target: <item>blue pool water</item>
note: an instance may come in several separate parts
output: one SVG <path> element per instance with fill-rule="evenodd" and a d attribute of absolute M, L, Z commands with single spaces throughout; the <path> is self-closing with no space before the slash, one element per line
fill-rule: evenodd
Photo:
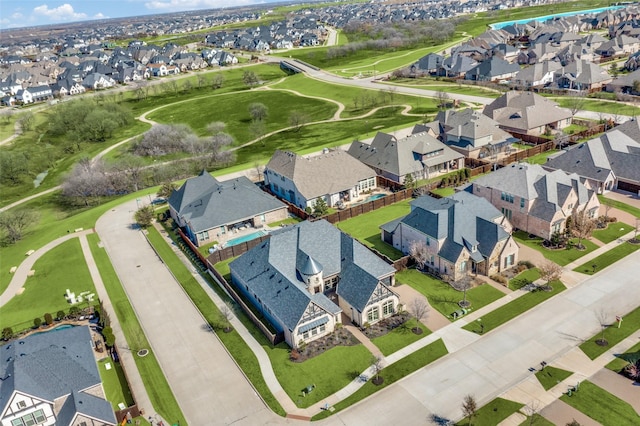
<path fill-rule="evenodd" d="M 374 201 L 374 200 L 382 198 L 386 196 L 386 194 L 376 194 L 368 197 L 363 201 L 367 202 Z"/>
<path fill-rule="evenodd" d="M 33 334 L 47 333 L 66 329 L 75 327 L 75 325 L 69 324 L 63 324 L 51 329 L 44 331 L 39 331 Z"/>
<path fill-rule="evenodd" d="M 547 20 L 559 17 L 573 16 L 581 14 L 595 13 L 599 13 L 608 10 L 613 10 L 622 8 L 625 6 L 611 6 L 609 7 L 603 7 L 601 8 L 584 10 L 567 12 L 549 15 L 542 16 L 533 18 L 529 18 L 517 20 L 500 22 L 489 25 L 493 29 L 500 29 L 510 25 L 517 24 L 525 24 L 532 21 L 543 22 Z"/>
<path fill-rule="evenodd" d="M 267 234 L 263 231 L 257 231 L 250 234 L 245 235 L 240 237 L 234 238 L 228 241 L 225 245 L 225 247 L 229 247 L 258 238 Z"/>

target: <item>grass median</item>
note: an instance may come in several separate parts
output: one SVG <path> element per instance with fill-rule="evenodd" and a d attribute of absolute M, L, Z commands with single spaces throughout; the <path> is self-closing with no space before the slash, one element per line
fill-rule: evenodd
<path fill-rule="evenodd" d="M 640 307 L 621 317 L 623 318 L 619 328 L 617 322 L 613 322 L 605 327 L 604 331 L 596 334 L 579 346 L 580 348 L 590 359 L 594 359 L 601 355 L 612 347 L 620 342 L 629 336 L 634 332 L 640 328 Z M 596 342 L 604 338 L 608 344 L 602 345 Z"/>
<path fill-rule="evenodd" d="M 465 418 L 456 424 L 460 426 L 491 426 L 496 425 L 521 409 L 524 405 L 524 404 L 500 398 L 497 398 L 480 408 L 472 419 Z"/>
<path fill-rule="evenodd" d="M 623 242 L 617 246 L 575 268 L 574 271 L 590 275 L 592 275 L 604 269 L 639 249 L 640 249 L 640 244 L 632 244 L 628 242 Z"/>
<path fill-rule="evenodd" d="M 577 392 L 572 392 L 572 396 L 563 395 L 559 398 L 564 402 L 605 426 L 637 425 L 640 424 L 640 417 L 635 411 L 631 405 L 605 390 L 588 381 L 582 381 Z"/>

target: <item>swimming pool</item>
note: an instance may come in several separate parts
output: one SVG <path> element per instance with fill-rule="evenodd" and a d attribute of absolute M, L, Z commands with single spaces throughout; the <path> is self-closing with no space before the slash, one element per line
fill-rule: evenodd
<path fill-rule="evenodd" d="M 383 198 L 388 194 L 377 194 L 367 197 L 364 201 L 364 202 L 368 202 L 376 200 L 382 198 Z"/>
<path fill-rule="evenodd" d="M 517 24 L 525 24 L 532 21 L 541 22 L 558 17 L 562 17 L 573 16 L 583 14 L 599 13 L 608 10 L 614 10 L 624 8 L 624 6 L 612 6 L 608 7 L 605 7 L 594 9 L 583 10 L 567 12 L 531 18 L 527 18 L 518 20 L 498 22 L 489 26 L 493 29 L 500 29 L 510 25 Z"/>
<path fill-rule="evenodd" d="M 225 243 L 224 247 L 229 247 L 258 238 L 262 236 L 267 235 L 267 233 L 263 231 L 256 231 L 256 232 L 235 238 L 232 239 Z"/>
<path fill-rule="evenodd" d="M 50 329 L 43 331 L 38 331 L 32 334 L 39 334 L 46 333 L 63 330 L 66 329 L 76 327 L 75 325 L 69 324 L 62 324 Z"/>

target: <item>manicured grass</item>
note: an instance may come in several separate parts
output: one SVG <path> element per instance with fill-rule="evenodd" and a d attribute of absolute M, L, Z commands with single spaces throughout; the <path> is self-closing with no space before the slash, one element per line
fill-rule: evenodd
<path fill-rule="evenodd" d="M 438 339 L 432 343 L 392 364 L 384 368 L 379 374 L 385 381 L 379 386 L 374 385 L 370 380 L 354 393 L 333 406 L 334 411 L 324 411 L 312 417 L 312 421 L 323 419 L 352 405 L 414 372 L 428 364 L 447 354 L 448 352 L 442 340 Z"/>
<path fill-rule="evenodd" d="M 471 421 L 467 418 L 464 419 L 457 423 L 457 425 L 491 426 L 495 426 L 508 417 L 522 408 L 524 404 L 519 403 L 501 398 L 497 398 L 477 410 L 476 414 Z"/>
<path fill-rule="evenodd" d="M 422 332 L 421 334 L 415 334 L 412 330 L 416 327 L 417 323 L 415 319 L 411 318 L 402 325 L 383 336 L 371 339 L 372 343 L 376 345 L 385 356 L 389 355 L 406 346 L 432 333 L 427 327 L 422 324 L 418 325 Z"/>
<path fill-rule="evenodd" d="M 482 316 L 481 323 L 484 324 L 484 331 L 487 332 L 496 328 L 557 294 L 567 289 L 560 281 L 551 281 L 552 290 L 548 292 L 544 291 L 529 292 L 494 310 Z M 463 328 L 469 331 L 479 332 L 480 328 L 479 324 L 471 323 L 463 327 Z"/>
<path fill-rule="evenodd" d="M 633 116 L 640 115 L 640 108 L 614 101 L 599 100 L 591 99 L 584 99 L 584 103 L 581 108 L 583 110 L 606 113 Z M 553 100 L 558 103 L 562 107 L 571 108 L 572 100 L 568 97 L 553 97 Z"/>
<path fill-rule="evenodd" d="M 569 371 L 554 367 L 550 366 L 546 366 L 543 370 L 536 372 L 536 377 L 545 390 L 548 390 L 555 386 L 560 382 L 572 375 L 573 373 Z"/>
<path fill-rule="evenodd" d="M 551 155 L 558 152 L 560 150 L 551 149 L 553 150 L 546 151 L 541 153 L 527 158 L 525 161 L 530 164 L 543 164 L 547 162 L 547 158 Z"/>
<path fill-rule="evenodd" d="M 618 261 L 639 249 L 640 249 L 640 244 L 632 244 L 624 241 L 623 243 L 587 262 L 575 268 L 574 271 L 590 275 L 596 273 Z"/>
<path fill-rule="evenodd" d="M 297 217 L 289 217 L 289 218 L 279 221 L 274 222 L 267 224 L 270 227 L 279 227 L 285 225 L 292 225 L 300 222 L 303 220 Z"/>
<path fill-rule="evenodd" d="M 634 227 L 625 223 L 621 222 L 613 222 L 608 224 L 608 227 L 605 229 L 598 229 L 593 231 L 593 237 L 601 241 L 606 244 L 615 240 L 629 233 L 634 230 Z"/>
<path fill-rule="evenodd" d="M 620 372 L 625 366 L 629 364 L 629 362 L 619 356 L 620 354 L 616 354 L 616 358 L 605 366 L 606 368 L 616 372 Z M 637 343 L 626 351 L 623 354 L 640 353 L 640 343 Z"/>
<path fill-rule="evenodd" d="M 23 293 L 15 296 L 6 304 L 0 308 L 0 328 L 11 327 L 16 332 L 32 327 L 35 317 L 43 319 L 45 313 L 51 313 L 54 317 L 59 309 L 67 312 L 71 306 L 64 297 L 67 288 L 78 296 L 81 292 L 88 291 L 95 294 L 96 291 L 83 255 L 79 240 L 76 238 L 72 238 L 49 251 L 34 263 L 35 275 L 26 279 Z M 88 303 L 83 303 L 74 305 L 80 308 L 86 307 Z"/>
<path fill-rule="evenodd" d="M 441 196 L 442 197 L 446 197 L 455 194 L 455 189 L 452 187 L 445 187 L 441 188 L 437 188 L 431 191 L 433 193 Z"/>
<path fill-rule="evenodd" d="M 628 213 L 636 217 L 636 218 L 640 218 L 640 209 L 637 208 L 625 203 L 615 200 L 606 197 L 602 195 L 598 195 L 599 200 L 601 204 L 608 203 L 614 208 Z"/>
<path fill-rule="evenodd" d="M 640 424 L 640 417 L 631 406 L 631 405 L 612 394 L 592 383 L 586 380 L 581 382 L 578 391 L 571 394 L 573 396 L 563 395 L 559 398 L 569 405 L 573 407 L 605 426 L 635 425 Z"/>
<path fill-rule="evenodd" d="M 343 388 L 371 365 L 372 354 L 361 344 L 353 346 L 337 346 L 320 355 L 299 363 L 289 361 L 290 348 L 284 342 L 275 347 L 265 348 L 268 354 L 279 382 L 290 397 L 299 407 L 308 407 L 312 405 Z M 315 389 L 305 397 L 302 393 L 303 389 L 310 385 L 315 385 Z"/>
<path fill-rule="evenodd" d="M 134 401 L 127 383 L 125 375 L 120 363 L 113 362 L 111 358 L 107 357 L 97 362 L 99 372 L 105 392 L 105 399 L 111 403 L 114 410 L 119 410 L 118 404 L 123 403 L 128 407 L 133 405 Z M 108 364 L 111 367 L 108 371 L 105 366 Z"/>
<path fill-rule="evenodd" d="M 220 314 L 218 308 L 191 274 L 189 270 L 179 259 L 165 240 L 155 228 L 149 228 L 148 237 L 154 247 L 206 320 L 214 326 L 220 322 Z M 284 411 L 277 400 L 272 394 L 267 386 L 261 373 L 257 358 L 237 332 L 224 333 L 215 327 L 218 336 L 257 391 L 273 411 L 280 415 L 285 415 Z M 251 333 L 258 341 L 263 343 L 267 340 L 255 327 Z"/>
<path fill-rule="evenodd" d="M 455 290 L 447 283 L 413 269 L 407 269 L 396 274 L 396 281 L 402 284 L 406 284 L 413 288 L 425 296 L 433 308 L 451 320 L 450 315 L 455 311 L 460 309 L 458 302 L 463 301 L 463 292 Z M 504 296 L 504 293 L 487 284 L 486 284 L 467 290 L 467 299 L 471 304 L 471 309 L 478 309 Z"/>
<path fill-rule="evenodd" d="M 379 226 L 383 224 L 403 216 L 410 212 L 409 202 L 413 200 L 408 199 L 347 220 L 339 223 L 335 226 L 355 238 L 363 244 L 376 250 L 394 260 L 401 258 L 403 254 L 392 246 L 382 241 Z"/>
<path fill-rule="evenodd" d="M 548 420 L 540 414 L 537 413 L 533 415 L 533 420 L 529 417 L 518 426 L 556 426 L 555 424 Z"/>
<path fill-rule="evenodd" d="M 99 238 L 95 233 L 87 236 L 91 251 L 120 325 L 126 338 L 126 345 L 134 352 L 144 348 L 150 351 L 145 357 L 133 356 L 154 409 L 165 418 L 178 420 L 186 422 L 173 394 L 132 307 L 106 252 L 103 248 L 98 247 Z"/>
<path fill-rule="evenodd" d="M 543 241 L 540 237 L 529 238 L 527 233 L 523 231 L 517 231 L 513 233 L 513 235 L 517 242 L 524 244 L 542 253 L 544 257 L 556 263 L 561 266 L 564 266 L 575 261 L 586 254 L 594 250 L 598 247 L 589 240 L 583 239 L 582 244 L 587 248 L 584 250 L 579 250 L 575 248 L 569 248 L 554 250 L 548 249 L 542 246 Z M 570 240 L 574 245 L 578 243 L 576 238 Z"/>
<path fill-rule="evenodd" d="M 531 283 L 535 281 L 540 278 L 540 271 L 536 268 L 532 268 L 524 271 L 519 274 L 513 278 L 509 282 L 509 288 L 512 290 L 516 290 L 527 284 Z"/>
<path fill-rule="evenodd" d="M 459 84 L 436 80 L 431 77 L 424 78 L 416 78 L 402 79 L 402 78 L 389 81 L 388 84 L 411 87 L 418 87 L 427 90 L 438 91 L 442 91 L 449 93 L 459 94 L 492 98 L 496 98 L 500 96 L 501 92 L 489 89 L 471 84 Z"/>
<path fill-rule="evenodd" d="M 591 360 L 596 358 L 627 337 L 640 328 L 640 306 L 623 317 L 623 320 L 618 329 L 618 325 L 613 318 L 609 319 L 611 325 L 605 329 L 604 338 L 610 343 L 606 346 L 600 346 L 595 341 L 603 337 L 601 331 L 597 333 L 584 343 L 580 345 L 580 348 Z"/>

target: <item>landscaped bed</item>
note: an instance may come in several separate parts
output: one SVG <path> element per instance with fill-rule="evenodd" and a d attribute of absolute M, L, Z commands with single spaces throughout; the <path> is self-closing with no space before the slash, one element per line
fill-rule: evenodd
<path fill-rule="evenodd" d="M 593 237 L 599 240 L 605 244 L 616 240 L 632 231 L 633 231 L 633 227 L 625 223 L 621 222 L 612 222 L 604 229 L 597 229 L 593 231 Z"/>
<path fill-rule="evenodd" d="M 564 248 L 554 249 L 544 247 L 542 238 L 531 236 L 523 231 L 517 231 L 513 233 L 513 235 L 517 242 L 528 246 L 542 253 L 544 257 L 563 267 L 596 249 L 597 249 L 597 246 L 589 240 L 583 239 L 581 243 L 585 248 L 583 251 L 576 248 L 578 241 L 576 238 L 569 240 L 570 245 Z"/>
<path fill-rule="evenodd" d="M 381 321 L 370 327 L 365 328 L 364 334 L 379 348 L 383 355 L 387 356 L 408 345 L 430 334 L 430 330 L 422 324 L 418 324 L 415 319 L 410 318 L 408 314 L 399 314 L 394 316 L 397 320 L 391 323 Z"/>

